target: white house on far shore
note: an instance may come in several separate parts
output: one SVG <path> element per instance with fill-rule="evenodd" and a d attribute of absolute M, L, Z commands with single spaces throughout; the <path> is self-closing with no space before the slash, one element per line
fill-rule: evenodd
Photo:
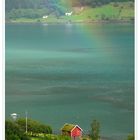
<path fill-rule="evenodd" d="M 49 17 L 46 15 L 41 18 L 46 19 Z"/>
<path fill-rule="evenodd" d="M 73 12 L 72 11 L 70 12 L 65 13 L 66 16 L 71 16 Z"/>

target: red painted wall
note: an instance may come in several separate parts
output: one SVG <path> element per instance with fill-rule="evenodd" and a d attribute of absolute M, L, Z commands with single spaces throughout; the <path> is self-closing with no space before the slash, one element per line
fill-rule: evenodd
<path fill-rule="evenodd" d="M 81 128 L 80 130 L 77 126 L 71 133 L 71 136 L 74 137 L 78 137 L 82 135 L 82 133 Z"/>

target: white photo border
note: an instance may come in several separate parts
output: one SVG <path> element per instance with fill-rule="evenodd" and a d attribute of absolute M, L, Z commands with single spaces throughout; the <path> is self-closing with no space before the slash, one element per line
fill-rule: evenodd
<path fill-rule="evenodd" d="M 0 43 L 0 96 L 1 94 L 0 101 L 0 140 L 5 140 L 5 0 L 0 0 L 0 40 L 1 38 Z"/>
<path fill-rule="evenodd" d="M 140 129 L 140 113 L 139 109 L 140 105 L 140 93 L 139 95 L 140 89 L 140 64 L 139 59 L 140 61 L 140 47 L 139 49 L 140 42 L 140 38 L 139 40 L 140 34 L 140 27 L 139 29 L 140 21 L 140 16 L 137 14 L 140 13 L 140 7 L 139 9 L 140 2 L 139 0 L 135 0 L 135 131 L 134 129 L 135 133 L 135 140 L 140 140 L 140 133 L 138 132 Z"/>
<path fill-rule="evenodd" d="M 0 96 L 1 94 L 0 101 L 0 140 L 5 140 L 5 0 L 0 0 L 0 40 L 1 38 L 0 43 Z M 138 132 L 140 129 L 140 113 L 139 109 L 140 105 L 140 93 L 139 95 L 140 89 L 140 61 L 139 63 L 140 57 L 140 47 L 139 49 L 140 41 L 140 27 L 139 29 L 140 21 L 140 16 L 137 14 L 140 13 L 140 9 L 139 4 L 140 6 L 140 2 L 139 0 L 135 0 L 135 131 L 135 140 L 140 140 L 140 133 Z"/>

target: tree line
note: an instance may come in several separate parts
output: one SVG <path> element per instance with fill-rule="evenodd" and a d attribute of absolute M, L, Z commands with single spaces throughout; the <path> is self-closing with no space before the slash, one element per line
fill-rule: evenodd
<path fill-rule="evenodd" d="M 5 0 L 5 11 L 8 12 L 12 10 L 13 9 L 42 9 L 46 8 L 50 10 L 54 10 L 56 9 L 58 10 L 62 8 L 63 10 L 63 2 L 60 1 L 62 0 Z"/>
<path fill-rule="evenodd" d="M 121 2 L 134 1 L 132 0 L 70 0 L 72 1 L 72 5 L 74 6 L 78 5 L 76 6 L 87 6 L 94 7 L 101 6 L 105 4 L 107 4 L 111 2 Z"/>

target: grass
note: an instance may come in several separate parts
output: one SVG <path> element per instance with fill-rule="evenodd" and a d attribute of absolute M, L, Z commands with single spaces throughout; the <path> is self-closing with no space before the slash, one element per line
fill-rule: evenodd
<path fill-rule="evenodd" d="M 58 135 L 52 134 L 46 134 L 45 137 L 43 136 L 38 137 L 40 136 L 37 137 L 31 137 L 31 140 L 48 140 L 46 139 L 53 140 L 71 140 L 71 138 L 67 136 Z"/>
<path fill-rule="evenodd" d="M 36 138 L 32 137 L 31 140 L 40 140 L 40 138 Z"/>
<path fill-rule="evenodd" d="M 55 137 L 50 137 L 50 140 L 71 140 L 71 138 L 70 138 L 66 137 L 68 138 L 61 136 L 57 135 L 59 136 L 56 135 Z M 45 138 L 37 137 L 31 137 L 31 140 L 45 140 Z M 84 137 L 80 138 L 80 140 L 92 140 L 87 136 L 82 136 Z"/>
<path fill-rule="evenodd" d="M 70 18 L 73 20 L 101 20 L 106 18 L 114 20 L 125 19 L 127 18 L 128 19 L 134 18 L 134 6 L 133 8 L 132 3 L 128 2 L 124 2 L 122 3 L 118 3 L 115 7 L 115 4 L 114 3 L 110 3 L 110 4 L 95 8 L 93 8 L 85 7 L 83 11 L 80 13 L 76 15 L 74 15 Z"/>
<path fill-rule="evenodd" d="M 67 136 L 60 135 L 50 134 L 46 134 L 46 136 L 45 134 L 46 138 L 39 136 L 41 137 L 31 137 L 30 136 L 31 140 L 48 140 L 46 139 L 53 140 L 71 140 L 71 138 Z M 82 140 L 92 140 L 88 137 L 90 136 L 83 136 L 79 139 Z"/>

